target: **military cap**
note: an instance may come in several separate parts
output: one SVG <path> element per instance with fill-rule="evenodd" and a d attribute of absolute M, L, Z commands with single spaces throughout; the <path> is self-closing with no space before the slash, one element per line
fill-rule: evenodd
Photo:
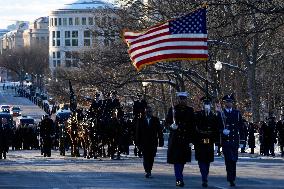
<path fill-rule="evenodd" d="M 176 93 L 177 97 L 183 98 L 187 98 L 189 94 L 186 92 L 178 92 Z"/>
<path fill-rule="evenodd" d="M 230 102 L 234 102 L 235 100 L 234 95 L 232 94 L 228 95 L 230 94 L 226 95 L 222 98 L 223 101 Z"/>

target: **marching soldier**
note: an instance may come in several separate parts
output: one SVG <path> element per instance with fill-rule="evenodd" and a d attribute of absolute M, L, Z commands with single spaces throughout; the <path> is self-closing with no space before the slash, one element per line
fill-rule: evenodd
<path fill-rule="evenodd" d="M 281 157 L 284 157 L 284 114 L 281 115 L 281 120 L 278 121 L 277 124 L 278 141 L 279 147 L 280 145 Z"/>
<path fill-rule="evenodd" d="M 238 147 L 242 148 L 243 146 L 244 141 L 243 126 L 243 120 L 240 111 L 237 110 L 233 108 L 233 103 L 235 99 L 234 99 L 233 95 L 227 95 L 223 97 L 223 101 L 225 102 L 225 107 L 223 111 L 219 111 L 219 117 L 222 121 L 222 126 L 220 130 L 222 137 L 222 147 L 225 160 L 226 169 L 227 173 L 227 180 L 230 184 L 231 187 L 235 186 L 236 172 L 236 163 L 238 159 Z"/>
<path fill-rule="evenodd" d="M 219 141 L 219 124 L 217 116 L 211 110 L 211 98 L 209 97 L 204 97 L 200 99 L 203 101 L 203 110 L 196 112 L 195 117 L 195 122 L 196 126 L 195 131 L 195 138 L 194 143 L 195 153 L 195 157 L 198 162 L 200 170 L 202 177 L 202 184 L 203 188 L 208 186 L 207 182 L 209 182 L 207 178 L 209 173 L 210 162 L 214 162 L 214 144 L 218 139 Z"/>
<path fill-rule="evenodd" d="M 167 162 L 171 164 L 174 164 L 174 168 L 176 180 L 176 186 L 182 187 L 184 186 L 183 175 L 183 171 L 185 163 L 191 161 L 191 148 L 189 145 L 192 141 L 192 137 L 194 129 L 194 111 L 192 107 L 187 106 L 187 96 L 188 96 L 187 92 L 177 92 L 178 100 L 178 104 L 173 107 L 175 108 L 170 108 L 167 115 L 166 122 L 169 126 L 170 133 L 168 141 Z"/>
<path fill-rule="evenodd" d="M 162 129 L 158 118 L 153 116 L 152 113 L 152 108 L 148 106 L 146 109 L 146 113 L 144 113 L 137 123 L 136 138 L 137 144 L 142 151 L 143 157 L 143 164 L 145 172 L 145 176 L 146 178 L 150 178 L 153 165 L 157 150 L 157 146 L 161 147 L 164 145 L 164 141 Z"/>

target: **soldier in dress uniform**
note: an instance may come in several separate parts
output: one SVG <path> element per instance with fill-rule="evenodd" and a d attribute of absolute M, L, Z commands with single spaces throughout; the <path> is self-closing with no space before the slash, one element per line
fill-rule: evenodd
<path fill-rule="evenodd" d="M 278 142 L 280 149 L 281 153 L 281 157 L 284 157 L 284 113 L 283 115 L 282 113 L 281 118 L 277 123 L 277 128 L 278 138 Z"/>
<path fill-rule="evenodd" d="M 146 109 L 146 113 L 144 113 L 137 123 L 136 138 L 137 144 L 142 151 L 143 157 L 143 164 L 145 172 L 145 177 L 150 179 L 155 155 L 156 157 L 157 147 L 161 147 L 164 145 L 164 141 L 162 129 L 160 122 L 158 118 L 152 115 L 152 108 L 148 106 Z"/>
<path fill-rule="evenodd" d="M 220 122 L 223 123 L 221 129 L 220 127 L 220 132 L 222 136 L 222 147 L 225 160 L 226 169 L 227 173 L 227 180 L 230 184 L 231 187 L 235 186 L 236 172 L 236 163 L 238 159 L 238 147 L 242 148 L 244 144 L 245 138 L 244 140 L 243 127 L 243 120 L 240 111 L 233 108 L 234 96 L 232 95 L 227 95 L 223 97 L 223 101 L 225 102 L 225 108 L 219 112 L 219 117 L 222 121 Z"/>
<path fill-rule="evenodd" d="M 202 177 L 202 184 L 203 188 L 208 186 L 207 182 L 209 182 L 207 178 L 209 173 L 210 162 L 214 162 L 214 143 L 219 140 L 219 128 L 220 128 L 218 119 L 217 115 L 213 113 L 211 109 L 212 105 L 211 103 L 212 101 L 210 97 L 203 97 L 202 96 L 201 101 L 203 101 L 203 110 L 199 111 L 195 113 L 195 135 L 194 145 L 195 153 L 195 157 L 198 162 L 200 170 Z"/>
<path fill-rule="evenodd" d="M 191 161 L 191 147 L 188 145 L 193 141 L 192 137 L 194 130 L 194 111 L 192 107 L 187 106 L 187 100 L 188 92 L 177 92 L 178 100 L 178 104 L 173 107 L 169 109 L 166 120 L 166 123 L 169 127 L 170 133 L 168 141 L 167 162 L 171 164 L 174 164 L 174 168 L 176 180 L 176 186 L 182 187 L 184 186 L 183 175 L 183 171 L 185 163 Z"/>

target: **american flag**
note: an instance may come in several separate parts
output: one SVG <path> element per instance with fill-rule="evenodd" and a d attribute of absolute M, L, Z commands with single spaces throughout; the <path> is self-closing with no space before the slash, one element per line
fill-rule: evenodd
<path fill-rule="evenodd" d="M 152 64 L 163 61 L 176 60 L 208 60 L 207 32 L 206 25 L 206 7 L 197 10 L 189 14 L 167 22 L 153 26 L 145 31 L 139 32 L 133 32 L 125 30 L 123 36 L 125 41 L 129 47 L 128 52 L 133 64 L 139 72 L 144 66 Z"/>

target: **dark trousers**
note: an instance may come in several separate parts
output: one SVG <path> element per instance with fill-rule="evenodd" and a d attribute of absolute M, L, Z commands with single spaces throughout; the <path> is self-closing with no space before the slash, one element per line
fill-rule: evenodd
<path fill-rule="evenodd" d="M 199 166 L 201 175 L 202 177 L 202 181 L 204 182 L 208 182 L 208 178 L 207 180 L 209 172 L 210 162 L 204 162 L 198 161 Z"/>
<path fill-rule="evenodd" d="M 174 169 L 175 173 L 176 181 L 183 181 L 183 174 L 184 164 L 174 164 Z"/>
<path fill-rule="evenodd" d="M 145 152 L 143 150 L 143 163 L 144 169 L 146 173 L 151 173 L 154 161 L 154 158 L 153 153 Z"/>
<path fill-rule="evenodd" d="M 225 162 L 227 174 L 227 181 L 232 182 L 230 181 L 235 181 L 236 177 L 236 161 L 228 160 L 227 161 L 225 157 Z"/>

